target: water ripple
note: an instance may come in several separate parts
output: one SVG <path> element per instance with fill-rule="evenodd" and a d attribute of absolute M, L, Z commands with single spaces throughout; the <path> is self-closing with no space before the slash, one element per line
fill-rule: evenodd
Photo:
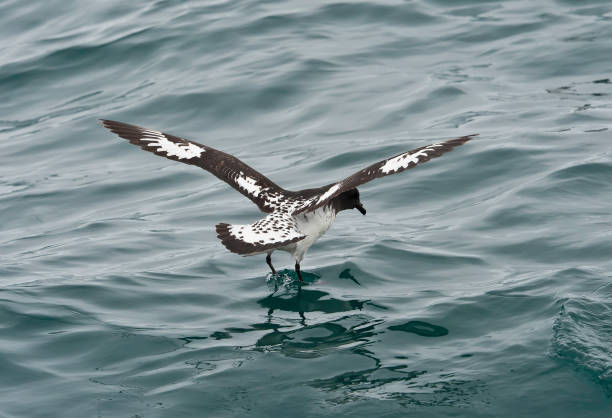
<path fill-rule="evenodd" d="M 202 416 L 309 416 L 576 416 L 593 418 L 609 415 L 612 390 L 610 347 L 611 189 L 610 141 L 612 81 L 607 57 L 612 53 L 611 5 L 603 1 L 462 1 L 263 2 L 254 0 L 95 2 L 81 7 L 68 1 L 0 1 L 0 92 L 0 244 L 0 402 L 3 416 Z M 479 132 L 479 137 L 443 157 L 403 173 L 363 185 L 359 190 L 368 215 L 342 211 L 332 228 L 309 251 L 302 265 L 306 283 L 299 284 L 288 255 L 275 252 L 273 261 L 280 274 L 272 277 L 263 256 L 241 258 L 219 246 L 213 227 L 218 222 L 249 223 L 261 216 L 254 205 L 205 171 L 152 156 L 108 134 L 96 121 L 100 118 L 118 119 L 183 136 L 236 155 L 287 189 L 316 187 L 345 177 L 377 160 L 443 139 Z"/>

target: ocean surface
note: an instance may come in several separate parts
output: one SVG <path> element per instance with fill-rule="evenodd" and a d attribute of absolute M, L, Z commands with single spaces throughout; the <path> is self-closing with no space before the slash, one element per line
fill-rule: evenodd
<path fill-rule="evenodd" d="M 0 0 L 0 417 L 366 417 L 610 417 L 612 410 L 612 5 L 611 1 L 527 0 L 301 1 L 132 1 Z M 228 252 L 216 238 L 215 223 L 251 223 L 261 216 L 254 204 L 205 171 L 143 152 L 99 126 L 98 118 L 115 119 L 179 135 L 233 154 L 292 191 L 331 183 L 388 156 L 445 139 L 478 132 L 477 139 L 414 169 L 360 186 L 361 199 L 368 212 L 342 211 L 330 231 L 311 248 L 302 264 L 306 283 L 299 287 L 289 255 L 275 252 L 273 262 L 281 274 L 271 278 L 264 256 L 242 257 Z"/>

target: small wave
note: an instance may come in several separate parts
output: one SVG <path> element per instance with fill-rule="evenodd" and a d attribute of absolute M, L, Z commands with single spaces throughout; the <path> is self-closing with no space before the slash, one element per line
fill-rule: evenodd
<path fill-rule="evenodd" d="M 605 163 L 592 162 L 590 163 L 578 164 L 561 169 L 552 174 L 551 177 L 566 180 L 564 179 L 584 178 L 596 181 L 600 181 L 603 183 L 610 183 L 612 180 L 612 165 Z"/>
<path fill-rule="evenodd" d="M 390 330 L 402 331 L 416 334 L 421 336 L 428 337 L 439 337 L 444 336 L 448 334 L 448 329 L 436 325 L 421 321 L 410 321 L 400 325 L 393 325 L 388 328 Z"/>
<path fill-rule="evenodd" d="M 454 267 L 460 265 L 480 265 L 485 264 L 485 261 L 479 257 L 468 255 L 456 254 L 422 248 L 405 248 L 404 243 L 397 243 L 391 240 L 386 239 L 379 242 L 368 248 L 365 253 L 375 258 L 383 254 L 390 260 L 401 260 L 405 262 L 418 263 L 418 262 L 435 264 L 439 268 L 446 267 Z M 398 245 L 402 247 L 398 249 Z"/>
<path fill-rule="evenodd" d="M 560 312 L 553 325 L 553 334 L 551 351 L 553 356 L 570 363 L 580 371 L 584 372 L 591 377 L 602 386 L 608 395 L 612 395 L 612 350 L 612 326 L 610 322 L 610 312 L 612 312 L 612 305 L 610 298 L 586 297 L 578 297 L 564 300 Z M 607 286 L 608 295 L 612 294 L 612 286 Z"/>
<path fill-rule="evenodd" d="M 594 198 L 599 199 L 602 194 L 609 191 L 612 180 L 612 167 L 610 164 L 598 162 L 583 162 L 559 169 L 550 174 L 544 179 L 540 180 L 536 184 L 521 191 L 522 195 L 533 197 L 545 195 L 551 197 L 568 200 L 574 200 L 578 197 L 585 198 Z"/>

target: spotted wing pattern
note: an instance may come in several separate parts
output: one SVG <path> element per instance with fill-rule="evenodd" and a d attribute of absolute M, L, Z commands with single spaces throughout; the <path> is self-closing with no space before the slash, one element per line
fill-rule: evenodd
<path fill-rule="evenodd" d="M 172 160 L 198 166 L 210 172 L 227 183 L 254 202 L 262 212 L 270 213 L 282 207 L 286 199 L 287 192 L 269 179 L 234 156 L 196 142 L 188 140 L 158 131 L 146 129 L 138 126 L 109 120 L 101 120 L 102 125 L 114 133 L 145 150 Z"/>
<path fill-rule="evenodd" d="M 447 152 L 452 151 L 453 148 L 462 145 L 477 135 L 470 135 L 422 147 L 406 152 L 397 155 L 369 166 L 340 181 L 321 188 L 321 192 L 316 196 L 294 210 L 293 214 L 314 210 L 322 206 L 343 192 L 375 179 L 389 175 L 399 173 L 405 170 L 412 168 L 418 164 L 426 162 Z"/>
<path fill-rule="evenodd" d="M 217 235 L 225 247 L 232 252 L 244 255 L 250 255 L 264 252 L 278 248 L 304 239 L 305 237 L 298 229 L 292 217 L 288 213 L 279 211 L 268 215 L 252 224 L 238 225 L 232 225 L 225 223 L 216 224 Z"/>

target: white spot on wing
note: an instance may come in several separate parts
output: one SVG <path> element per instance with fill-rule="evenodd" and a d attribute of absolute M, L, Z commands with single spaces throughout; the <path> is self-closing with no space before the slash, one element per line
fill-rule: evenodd
<path fill-rule="evenodd" d="M 399 170 L 407 168 L 410 163 L 419 164 L 419 156 L 427 156 L 429 152 L 434 151 L 433 147 L 441 146 L 444 144 L 433 144 L 419 151 L 412 154 L 409 152 L 404 153 L 397 156 L 386 161 L 384 165 L 379 168 L 385 174 Z"/>
<path fill-rule="evenodd" d="M 144 140 L 153 140 L 147 145 L 150 147 L 157 147 L 156 151 L 160 152 L 164 152 L 169 156 L 175 156 L 181 159 L 189 159 L 199 157 L 206 150 L 190 142 L 182 143 L 176 143 L 169 140 L 160 132 L 148 130 L 142 130 Z"/>
<path fill-rule="evenodd" d="M 340 188 L 342 183 L 338 183 L 329 188 L 328 191 L 319 197 L 317 204 L 322 202 L 332 195 Z"/>
<path fill-rule="evenodd" d="M 257 180 L 245 175 L 241 172 L 239 176 L 236 179 L 237 184 L 251 195 L 257 197 L 262 190 L 261 186 L 256 185 Z"/>

